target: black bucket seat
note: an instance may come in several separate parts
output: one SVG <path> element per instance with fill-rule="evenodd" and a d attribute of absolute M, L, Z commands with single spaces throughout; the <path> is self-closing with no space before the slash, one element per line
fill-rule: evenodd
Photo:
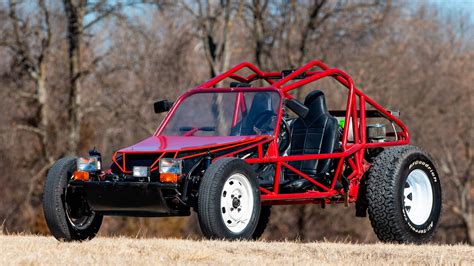
<path fill-rule="evenodd" d="M 272 96 L 271 96 L 270 92 L 259 92 L 255 94 L 249 110 L 248 109 L 247 115 L 231 130 L 231 135 L 241 135 L 243 136 L 256 134 L 254 128 L 257 122 L 263 115 L 274 114 L 276 115 L 273 106 Z"/>
<path fill-rule="evenodd" d="M 308 94 L 305 100 L 304 105 L 310 110 L 304 118 L 300 117 L 292 124 L 292 135 L 289 155 L 295 155 L 322 154 L 333 153 L 337 148 L 340 136 L 338 123 L 337 119 L 330 115 L 327 109 L 325 97 L 322 91 L 317 90 Z M 292 161 L 288 164 L 314 179 L 320 181 L 331 171 L 332 167 L 333 159 L 322 159 L 318 160 Z M 285 180 L 291 180 L 282 186 L 282 190 L 289 192 L 296 192 L 303 191 L 312 187 L 312 183 L 288 169 L 285 169 Z"/>

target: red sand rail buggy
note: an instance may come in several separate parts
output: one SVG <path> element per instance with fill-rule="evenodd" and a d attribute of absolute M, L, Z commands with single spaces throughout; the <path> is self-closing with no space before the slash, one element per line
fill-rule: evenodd
<path fill-rule="evenodd" d="M 101 153 L 91 149 L 88 157 L 81 158 L 69 157 L 60 159 L 50 170 L 45 183 L 43 204 L 47 223 L 52 234 L 58 239 L 66 241 L 91 239 L 98 233 L 104 215 L 157 217 L 190 215 L 191 208 L 197 212 L 203 235 L 209 238 L 242 239 L 256 239 L 261 236 L 268 222 L 272 205 L 291 204 L 344 204 L 355 203 L 356 216 L 363 217 L 368 213 L 375 232 L 381 241 L 422 243 L 430 239 L 437 225 L 441 207 L 441 190 L 439 177 L 430 156 L 414 146 L 408 146 L 409 136 L 406 126 L 398 119 L 399 113 L 387 110 L 356 88 L 350 76 L 338 69 L 330 68 L 319 61 L 313 61 L 298 69 L 278 72 L 263 72 L 252 64 L 245 62 L 187 92 L 173 103 L 164 100 L 155 103 L 155 112 L 169 112 L 154 135 L 132 146 L 116 151 L 112 158 L 113 163 L 109 169 L 102 169 Z M 324 93 L 318 90 L 310 91 L 303 104 L 291 95 L 290 91 L 327 77 L 333 78 L 348 89 L 346 110 L 328 110 Z M 238 75 L 239 71 L 251 72 L 248 76 Z M 269 84 L 265 87 L 252 87 L 265 82 Z M 234 79 L 226 86 L 219 85 Z"/>

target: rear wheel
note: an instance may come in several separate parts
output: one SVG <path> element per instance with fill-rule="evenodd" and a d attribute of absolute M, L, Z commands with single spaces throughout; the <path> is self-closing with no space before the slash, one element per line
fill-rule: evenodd
<path fill-rule="evenodd" d="M 219 160 L 208 168 L 201 182 L 199 190 L 198 207 L 198 216 L 202 232 L 207 238 L 246 239 L 252 239 L 256 227 L 260 216 L 260 193 L 258 187 L 256 174 L 248 164 L 241 160 L 236 158 L 224 158 Z"/>
<path fill-rule="evenodd" d="M 367 200 L 369 217 L 375 232 L 380 240 L 386 242 L 413 243 L 423 243 L 429 241 L 434 234 L 441 211 L 441 187 L 439 177 L 432 161 L 429 156 L 419 148 L 411 146 L 405 146 L 385 150 L 377 156 L 369 173 L 367 181 Z"/>
<path fill-rule="evenodd" d="M 94 238 L 100 228 L 103 217 L 91 210 L 85 199 L 85 195 L 83 189 L 74 189 L 68 188 L 68 182 L 76 169 L 76 158 L 72 157 L 67 157 L 59 160 L 54 164 L 48 173 L 44 187 L 43 204 L 44 213 L 46 221 L 51 233 L 56 239 L 64 241 L 79 241 L 88 240 Z"/>

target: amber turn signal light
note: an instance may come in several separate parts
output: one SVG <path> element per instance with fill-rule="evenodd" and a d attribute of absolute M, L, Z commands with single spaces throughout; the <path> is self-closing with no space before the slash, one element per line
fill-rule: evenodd
<path fill-rule="evenodd" d="M 75 173 L 74 171 L 73 178 L 74 180 L 85 181 L 89 181 L 89 172 L 81 171 L 76 171 Z"/>
<path fill-rule="evenodd" d="M 175 183 L 179 182 L 178 181 L 178 175 L 174 173 L 161 173 L 160 176 L 160 182 Z"/>

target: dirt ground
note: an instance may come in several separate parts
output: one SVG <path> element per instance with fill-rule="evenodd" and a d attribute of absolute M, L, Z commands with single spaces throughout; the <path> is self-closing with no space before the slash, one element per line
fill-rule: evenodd
<path fill-rule="evenodd" d="M 285 242 L 253 242 L 203 241 L 172 239 L 153 239 L 111 238 L 99 237 L 89 242 L 77 243 L 64 243 L 56 241 L 53 237 L 35 236 L 24 236 L 2 235 L 0 239 L 0 265 L 47 265 L 70 264 L 106 265 L 179 264 L 210 264 L 263 265 L 272 264 L 313 265 L 318 264 L 357 265 L 375 264 L 380 265 L 393 264 L 451 264 L 474 265 L 474 247 L 465 245 L 424 245 L 420 246 L 408 245 L 380 244 L 358 244 L 321 242 L 307 243 Z"/>

